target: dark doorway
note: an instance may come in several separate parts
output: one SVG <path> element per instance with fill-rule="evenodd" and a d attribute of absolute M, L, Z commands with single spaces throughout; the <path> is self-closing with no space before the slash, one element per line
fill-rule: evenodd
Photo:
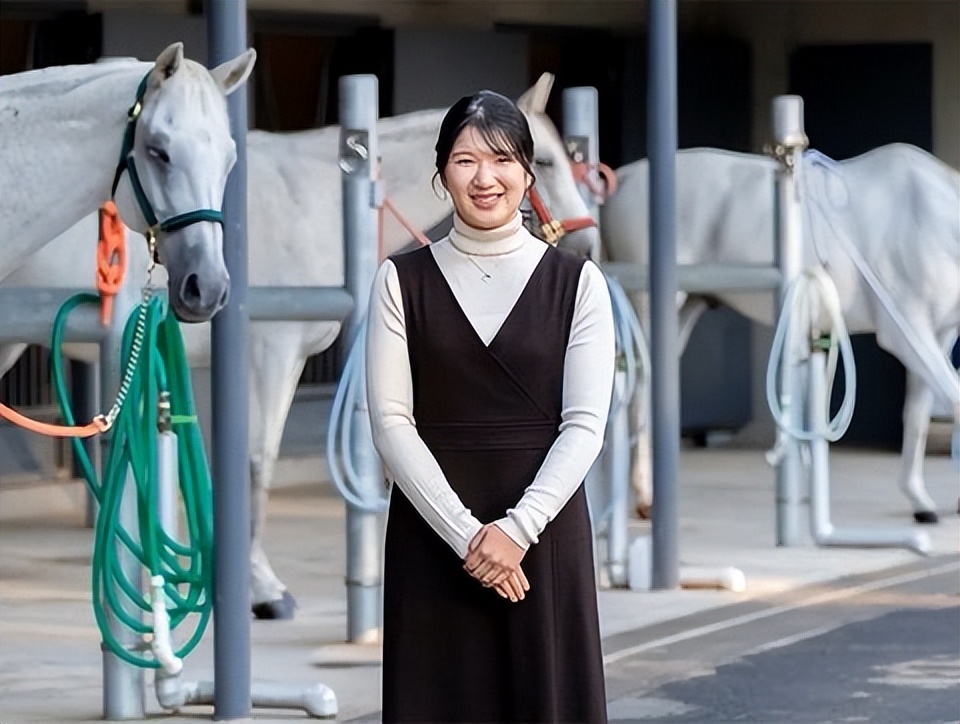
<path fill-rule="evenodd" d="M 804 97 L 805 124 L 812 147 L 837 160 L 851 157 L 888 143 L 906 142 L 932 152 L 932 46 L 926 42 L 896 44 L 822 45 L 800 47 L 790 58 L 789 92 Z M 905 371 L 900 362 L 877 346 L 874 335 L 854 335 L 853 342 L 857 375 L 856 409 L 849 429 L 841 442 L 852 445 L 898 449 L 902 440 L 902 410 L 905 392 Z M 834 406 L 842 399 L 842 369 L 833 392 Z"/>

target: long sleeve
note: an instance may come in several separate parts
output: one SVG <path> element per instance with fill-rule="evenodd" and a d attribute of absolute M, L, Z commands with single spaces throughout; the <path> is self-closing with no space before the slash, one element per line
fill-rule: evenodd
<path fill-rule="evenodd" d="M 537 542 L 540 534 L 559 512 L 578 488 L 601 450 L 612 390 L 615 364 L 615 344 L 612 308 L 605 279 L 598 266 L 586 261 L 579 281 L 575 311 L 565 357 L 560 432 L 536 476 L 516 505 L 495 523 L 524 549 Z"/>
<path fill-rule="evenodd" d="M 482 526 L 452 489 L 436 460 L 418 433 L 413 415 L 413 391 L 400 286 L 395 266 L 388 260 L 380 266 L 373 283 L 368 315 L 366 378 L 368 403 L 374 445 L 380 456 L 388 476 L 408 498 L 423 518 L 461 558 L 465 557 L 469 543 Z"/>

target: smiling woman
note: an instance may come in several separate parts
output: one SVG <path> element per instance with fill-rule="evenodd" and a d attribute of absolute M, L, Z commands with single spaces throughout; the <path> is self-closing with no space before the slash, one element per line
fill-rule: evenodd
<path fill-rule="evenodd" d="M 419 250 L 390 257 L 377 272 L 369 310 L 367 392 L 374 441 L 392 485 L 384 556 L 383 721 L 602 722 L 606 717 L 590 522 L 582 480 L 600 450 L 612 385 L 614 354 L 612 311 L 605 281 L 595 263 L 557 251 L 524 230 L 518 208 L 532 182 L 533 141 L 527 121 L 512 100 L 485 90 L 457 102 L 443 118 L 436 147 L 437 175 L 454 202 L 454 227 L 447 238 Z"/>

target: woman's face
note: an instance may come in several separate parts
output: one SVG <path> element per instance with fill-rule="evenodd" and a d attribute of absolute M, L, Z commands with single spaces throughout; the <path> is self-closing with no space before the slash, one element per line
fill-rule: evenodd
<path fill-rule="evenodd" d="M 497 228 L 512 220 L 532 180 L 521 164 L 511 156 L 494 152 L 473 127 L 466 127 L 460 134 L 454 143 L 443 174 L 444 185 L 451 195 L 454 206 L 461 219 L 472 227 L 483 230 Z"/>

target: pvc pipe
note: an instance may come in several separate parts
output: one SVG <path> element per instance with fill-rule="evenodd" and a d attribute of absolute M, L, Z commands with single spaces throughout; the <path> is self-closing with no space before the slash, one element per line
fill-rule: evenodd
<path fill-rule="evenodd" d="M 810 519 L 811 534 L 816 544 L 822 546 L 851 547 L 903 547 L 921 554 L 928 554 L 932 548 L 930 537 L 926 532 L 905 528 L 872 529 L 860 528 L 838 528 L 833 525 L 830 518 L 829 477 L 829 444 L 826 438 L 826 426 L 829 415 L 827 399 L 826 354 L 820 350 L 812 352 L 807 363 L 809 374 L 808 404 L 811 424 L 820 434 L 811 442 Z"/>
<path fill-rule="evenodd" d="M 741 570 L 734 567 L 712 568 L 705 568 L 683 567 L 680 572 L 680 584 L 683 589 L 721 589 L 739 593 L 746 591 L 746 579 L 744 574 Z"/>
<path fill-rule="evenodd" d="M 610 585 L 616 588 L 626 588 L 628 584 L 628 550 L 629 546 L 628 519 L 630 448 L 628 421 L 629 404 L 620 406 L 609 425 L 610 445 L 609 453 L 606 458 L 606 471 L 610 494 L 609 521 L 607 531 L 606 564 Z M 615 376 L 616 395 L 622 390 L 626 382 L 624 372 L 618 372 Z"/>
<path fill-rule="evenodd" d="M 165 672 L 175 675 L 179 674 L 183 667 L 183 661 L 174 654 L 171 644 L 169 618 L 166 608 L 166 596 L 164 592 L 164 579 L 162 575 L 151 576 L 151 607 L 153 618 L 153 636 L 151 640 L 151 650 Z"/>
<path fill-rule="evenodd" d="M 803 255 L 802 211 L 799 194 L 802 152 L 806 147 L 806 137 L 803 130 L 803 100 L 798 96 L 778 96 L 772 100 L 773 124 L 776 143 L 784 149 L 775 177 L 775 255 L 780 271 L 780 287 L 778 295 L 777 315 L 781 313 L 787 298 L 789 286 L 802 271 Z M 776 473 L 776 545 L 781 546 L 797 546 L 800 542 L 799 528 L 800 482 L 802 475 L 799 442 L 778 430 Z M 789 422 L 789 427 L 796 429 L 801 426 L 803 411 L 800 387 L 796 372 L 797 362 L 787 357 L 781 366 L 780 405 Z"/>
<path fill-rule="evenodd" d="M 252 683 L 250 704 L 254 707 L 294 709 L 301 709 L 314 718 L 334 718 L 338 712 L 338 703 L 334 692 L 327 686 L 317 683 L 300 688 L 293 694 L 290 686 L 274 684 Z M 170 710 L 178 710 L 185 706 L 209 705 L 214 703 L 215 694 L 213 682 L 192 682 L 182 681 L 179 675 L 169 675 L 159 670 L 155 678 L 155 689 L 158 702 L 163 708 Z"/>
<path fill-rule="evenodd" d="M 341 137 L 339 162 L 341 169 L 343 224 L 347 289 L 354 299 L 355 307 L 343 331 L 348 341 L 352 341 L 367 310 L 371 286 L 378 264 L 378 215 L 374 200 L 375 178 L 379 156 L 376 125 L 378 118 L 378 81 L 375 75 L 351 75 L 341 77 L 339 83 Z M 347 546 L 347 640 L 354 643 L 367 643 L 380 639 L 382 515 L 362 510 L 348 504 L 346 514 Z M 379 459 L 374 449 L 364 390 L 353 409 L 349 423 L 360 497 L 371 500 L 378 494 L 382 473 Z"/>

